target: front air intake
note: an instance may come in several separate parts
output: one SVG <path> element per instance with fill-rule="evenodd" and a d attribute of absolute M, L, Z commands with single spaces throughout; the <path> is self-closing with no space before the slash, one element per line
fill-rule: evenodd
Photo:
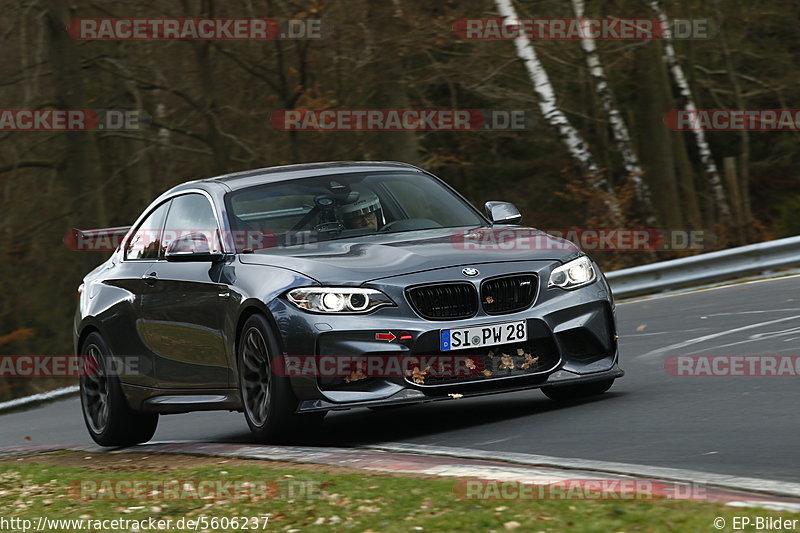
<path fill-rule="evenodd" d="M 481 300 L 483 307 L 487 314 L 505 314 L 520 311 L 529 308 L 535 299 L 538 285 L 538 277 L 534 274 L 506 276 L 485 280 L 481 286 Z"/>
<path fill-rule="evenodd" d="M 434 320 L 464 319 L 475 315 L 478 307 L 477 292 L 474 286 L 469 283 L 441 283 L 414 287 L 407 290 L 408 300 L 415 311 L 424 319 Z"/>

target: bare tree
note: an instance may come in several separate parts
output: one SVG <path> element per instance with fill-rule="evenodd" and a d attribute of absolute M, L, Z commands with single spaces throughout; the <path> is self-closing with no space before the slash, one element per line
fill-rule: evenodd
<path fill-rule="evenodd" d="M 673 45 L 672 34 L 667 16 L 661 5 L 659 0 L 651 0 L 650 5 L 657 16 L 663 28 L 664 46 L 664 59 L 681 94 L 684 110 L 691 114 L 697 111 L 687 79 L 679 62 Z M 712 193 L 716 209 L 724 221 L 730 220 L 730 210 L 719 172 L 703 130 L 698 128 L 694 130 L 695 137 L 701 159 Z"/>
<path fill-rule="evenodd" d="M 752 211 L 749 191 L 750 139 L 748 131 L 742 130 L 740 136 L 739 179 L 738 186 L 741 197 L 740 205 L 734 206 L 734 212 L 740 212 L 740 221 L 746 234 L 750 234 L 750 225 L 752 221 Z M 735 104 L 739 109 L 744 109 L 745 105 L 741 86 L 727 38 L 723 29 L 721 27 L 719 38 L 725 62 L 726 69 L 734 92 Z M 721 20 L 723 13 L 717 0 L 713 3 L 718 16 Z"/>
<path fill-rule="evenodd" d="M 594 40 L 588 37 L 586 32 L 583 32 L 580 41 L 581 47 L 584 53 L 589 73 L 594 83 L 595 90 L 602 104 L 604 113 L 610 126 L 613 138 L 623 163 L 626 172 L 634 185 L 637 198 L 642 204 L 642 211 L 651 225 L 655 222 L 649 188 L 642 178 L 643 171 L 636 153 L 632 145 L 628 128 L 619 110 L 616 105 Z M 585 11 L 584 0 L 572 0 L 573 9 L 577 18 L 583 19 Z"/>
<path fill-rule="evenodd" d="M 604 191 L 604 201 L 613 219 L 618 223 L 623 219 L 620 207 L 613 189 L 606 178 L 597 166 L 591 153 L 579 132 L 574 128 L 558 105 L 554 89 L 544 68 L 539 59 L 530 39 L 523 35 L 519 35 L 514 41 L 516 46 L 518 57 L 522 59 L 537 94 L 540 110 L 545 119 L 553 128 L 557 129 L 569 152 L 579 163 L 585 173 L 589 175 L 595 188 Z M 511 0 L 495 0 L 496 5 L 506 25 L 516 25 L 518 16 Z"/>

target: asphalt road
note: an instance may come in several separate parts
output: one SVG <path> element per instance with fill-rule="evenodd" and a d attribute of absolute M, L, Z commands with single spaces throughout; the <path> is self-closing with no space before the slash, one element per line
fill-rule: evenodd
<path fill-rule="evenodd" d="M 800 276 L 738 285 L 621 304 L 618 308 L 623 366 L 627 373 L 606 395 L 594 400 L 559 406 L 537 391 L 400 408 L 380 413 L 362 409 L 328 415 L 321 444 L 341 446 L 391 441 L 486 450 L 486 458 L 502 458 L 505 451 L 651 465 L 800 482 L 800 398 L 797 377 L 672 377 L 664 370 L 664 360 L 671 355 L 787 355 L 800 353 Z M 72 398 L 27 411 L 0 416 L 0 446 L 90 443 L 81 418 L 78 399 Z M 249 434 L 241 413 L 196 413 L 163 417 L 154 439 L 230 442 L 247 442 Z"/>

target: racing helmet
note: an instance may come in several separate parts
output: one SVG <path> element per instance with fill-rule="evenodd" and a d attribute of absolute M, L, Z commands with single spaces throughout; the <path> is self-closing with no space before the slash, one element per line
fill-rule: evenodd
<path fill-rule="evenodd" d="M 375 193 L 369 192 L 360 194 L 358 199 L 351 203 L 342 205 L 340 209 L 340 214 L 345 224 L 349 225 L 348 222 L 360 217 L 366 217 L 372 213 L 376 213 L 376 218 L 380 227 L 382 224 L 382 208 L 378 197 Z"/>

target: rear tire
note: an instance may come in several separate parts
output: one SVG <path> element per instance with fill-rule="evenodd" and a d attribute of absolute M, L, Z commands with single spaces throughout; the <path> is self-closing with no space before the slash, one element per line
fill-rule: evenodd
<path fill-rule="evenodd" d="M 123 392 L 118 378 L 113 370 L 112 355 L 107 344 L 99 333 L 95 332 L 89 335 L 84 342 L 80 352 L 83 356 L 80 383 L 80 396 L 84 421 L 92 439 L 101 446 L 128 446 L 149 441 L 155 433 L 158 422 L 158 414 L 136 412 L 131 409 Z"/>
<path fill-rule="evenodd" d="M 295 413 L 299 402 L 292 389 L 289 378 L 276 374 L 272 367 L 273 361 L 280 351 L 276 336 L 266 318 L 260 314 L 254 314 L 245 323 L 239 340 L 238 351 L 239 381 L 245 419 L 256 440 L 260 442 L 285 442 L 317 435 L 326 413 L 312 413 L 299 415 Z"/>
<path fill-rule="evenodd" d="M 542 392 L 549 398 L 556 401 L 565 401 L 589 397 L 606 393 L 611 387 L 616 379 L 610 379 L 582 384 L 561 386 L 542 387 Z"/>

